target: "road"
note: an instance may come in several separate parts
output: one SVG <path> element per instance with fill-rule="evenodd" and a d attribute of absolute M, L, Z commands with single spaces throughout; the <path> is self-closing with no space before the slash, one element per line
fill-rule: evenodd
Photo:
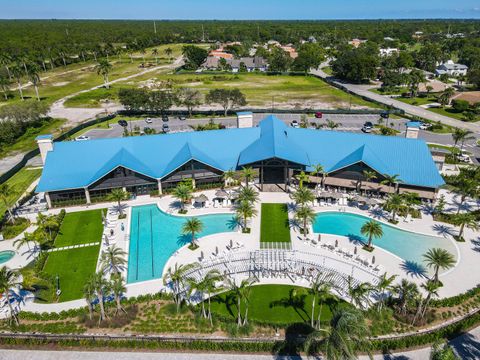
<path fill-rule="evenodd" d="M 87 351 L 83 352 L 73 351 L 50 351 L 28 350 L 14 350 L 0 349 L 0 360 L 55 360 L 59 359 L 66 360 L 174 360 L 251 360 L 255 359 L 262 360 L 296 360 L 307 359 L 307 356 L 282 356 L 266 355 L 244 354 L 230 354 L 171 352 L 160 353 L 146 352 L 101 352 Z M 450 344 L 461 360 L 475 360 L 480 359 L 480 327 L 452 340 Z M 387 354 L 375 355 L 373 360 L 422 360 L 429 359 L 430 355 L 430 348 L 424 348 L 410 351 Z M 368 360 L 367 356 L 361 356 L 358 360 Z"/>
<path fill-rule="evenodd" d="M 333 80 L 334 83 L 358 95 L 380 103 L 400 109 L 411 115 L 418 116 L 433 121 L 438 121 L 444 124 L 469 130 L 476 133 L 480 133 L 480 124 L 465 122 L 435 113 L 414 105 L 407 104 L 392 98 L 369 91 L 372 87 L 371 85 L 360 85 L 347 83 L 337 80 Z M 312 70 L 310 71 L 314 75 L 325 79 L 332 77 L 320 69 Z"/>

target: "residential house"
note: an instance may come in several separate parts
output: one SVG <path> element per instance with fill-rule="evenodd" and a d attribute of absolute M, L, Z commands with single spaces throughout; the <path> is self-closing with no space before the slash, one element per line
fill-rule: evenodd
<path fill-rule="evenodd" d="M 464 76 L 467 74 L 468 70 L 468 66 L 461 64 L 454 63 L 451 59 L 446 62 L 441 64 L 436 68 L 435 73 L 438 76 L 445 74 L 447 74 L 450 76 Z"/>

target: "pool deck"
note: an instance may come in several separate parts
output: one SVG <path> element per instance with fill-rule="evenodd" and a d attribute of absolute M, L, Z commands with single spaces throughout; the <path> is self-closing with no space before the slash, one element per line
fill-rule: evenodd
<path fill-rule="evenodd" d="M 465 228 L 464 236 L 467 242 L 461 243 L 455 242 L 451 235 L 456 234 L 457 229 L 451 225 L 434 221 L 431 215 L 422 212 L 422 219 L 415 219 L 407 224 L 400 218 L 397 227 L 404 230 L 435 236 L 442 236 L 451 240 L 458 250 L 458 263 L 454 268 L 439 275 L 444 285 L 439 292 L 440 297 L 450 297 L 466 291 L 480 283 L 480 274 L 472 269 L 477 269 L 480 252 L 480 233 Z M 256 206 L 259 214 L 251 220 L 250 226 L 252 230 L 250 234 L 243 234 L 239 231 L 212 235 L 198 239 L 199 249 L 192 251 L 185 246 L 176 251 L 165 265 L 164 271 L 176 263 L 180 264 L 198 262 L 203 252 L 203 259 L 207 259 L 218 250 L 220 254 L 232 240 L 243 245 L 243 250 L 250 251 L 258 250 L 260 245 L 260 203 L 290 203 L 291 199 L 287 193 L 260 193 L 260 201 Z M 178 202 L 171 195 L 152 198 L 146 195 L 124 203 L 127 219 L 117 221 L 114 227 L 114 236 L 109 240 L 109 244 L 115 244 L 127 252 L 129 247 L 130 213 L 133 206 L 156 204 L 165 212 L 178 216 Z M 377 264 L 381 264 L 389 275 L 398 274 L 396 281 L 406 278 L 419 284 L 425 281 L 424 277 L 403 266 L 403 260 L 377 246 L 372 254 L 358 248 L 359 254 L 363 254 L 368 260 L 374 254 Z M 38 312 L 58 311 L 85 306 L 85 301 L 81 300 L 52 304 L 37 304 L 28 299 L 22 306 L 23 310 Z M 296 228 L 291 227 L 292 249 L 325 256 L 343 258 L 334 251 L 315 247 L 303 242 L 303 237 Z M 4 264 L 11 268 L 25 266 L 37 254 L 29 254 L 26 245 L 17 251 L 13 245 L 13 240 L 0 241 L 0 250 L 14 250 L 18 255 Z M 161 278 L 149 281 L 127 284 L 127 297 L 156 292 L 166 289 Z M 346 206 L 318 206 L 313 209 L 317 212 L 344 211 L 371 217 L 385 222 L 387 214 L 382 211 L 372 211 Z M 190 209 L 185 216 L 194 216 L 221 213 L 232 213 L 233 209 L 229 207 L 215 207 Z M 322 241 L 338 242 L 338 248 L 353 249 L 354 245 L 346 237 L 322 234 Z M 115 207 L 114 202 L 66 208 L 66 212 L 82 211 L 110 207 Z M 456 199 L 444 189 L 440 191 L 446 195 L 447 209 L 456 210 Z M 288 283 L 287 279 L 269 280 L 261 280 L 266 283 Z M 199 191 L 211 199 L 216 190 Z M 54 209 L 47 212 L 51 214 L 58 213 L 61 209 Z M 472 202 L 467 205 L 471 208 L 476 208 L 478 204 Z M 103 240 L 100 252 L 108 246 Z M 32 225 L 27 231 L 33 231 L 36 226 Z M 123 222 L 124 230 L 120 230 Z M 318 234 L 311 236 L 316 239 Z M 104 230 L 109 232 L 110 228 Z"/>

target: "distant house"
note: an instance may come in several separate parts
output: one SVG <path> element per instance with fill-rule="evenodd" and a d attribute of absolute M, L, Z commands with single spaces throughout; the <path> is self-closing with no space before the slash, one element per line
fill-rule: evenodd
<path fill-rule="evenodd" d="M 298 53 L 297 53 L 296 49 L 289 45 L 285 46 L 280 46 L 280 48 L 289 54 L 292 59 L 294 59 L 298 57 Z"/>
<path fill-rule="evenodd" d="M 394 54 L 398 54 L 399 53 L 399 49 L 395 48 L 382 48 L 379 50 L 380 56 L 385 57 L 390 56 Z"/>
<path fill-rule="evenodd" d="M 449 60 L 445 63 L 441 64 L 436 68 L 435 73 L 438 76 L 445 74 L 449 75 L 450 76 L 458 76 L 462 75 L 464 76 L 466 75 L 468 70 L 468 66 L 461 64 L 454 63 L 452 60 Z"/>
<path fill-rule="evenodd" d="M 395 39 L 391 37 L 384 37 L 384 41 L 394 41 Z"/>
<path fill-rule="evenodd" d="M 209 57 L 213 57 L 218 59 L 223 58 L 227 60 L 229 59 L 233 59 L 233 54 L 228 53 L 221 50 L 213 50 L 209 52 Z"/>
<path fill-rule="evenodd" d="M 242 62 L 245 65 L 247 72 L 258 71 L 264 72 L 267 71 L 268 67 L 267 61 L 262 57 L 243 57 L 239 59 L 226 59 L 226 64 L 232 68 L 232 72 L 236 73 L 240 71 Z M 209 56 L 203 64 L 202 67 L 208 70 L 217 70 L 219 67 L 220 58 Z"/>
<path fill-rule="evenodd" d="M 367 42 L 367 40 L 363 40 L 355 38 L 348 42 L 348 44 L 352 45 L 353 47 L 357 48 L 362 44 L 366 42 Z"/>

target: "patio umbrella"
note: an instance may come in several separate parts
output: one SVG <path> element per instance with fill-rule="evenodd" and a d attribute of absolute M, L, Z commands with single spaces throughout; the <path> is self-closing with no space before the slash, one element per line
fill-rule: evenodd
<path fill-rule="evenodd" d="M 376 261 L 375 256 L 372 257 L 372 262 L 370 263 L 375 264 L 375 259 Z"/>
<path fill-rule="evenodd" d="M 321 234 L 319 234 L 318 237 L 318 243 L 322 242 L 321 241 Z"/>
<path fill-rule="evenodd" d="M 225 190 L 221 189 L 219 190 L 217 190 L 215 194 L 216 197 L 220 198 L 224 199 L 222 198 L 226 198 L 228 197 L 228 193 Z"/>
<path fill-rule="evenodd" d="M 231 238 L 229 244 L 230 248 L 234 247 L 233 246 L 233 241 Z"/>
<path fill-rule="evenodd" d="M 338 247 L 338 239 L 336 239 L 335 242 L 335 247 Z"/>
<path fill-rule="evenodd" d="M 197 203 L 206 203 L 204 202 L 208 201 L 208 197 L 206 196 L 207 195 L 201 194 L 193 199 Z"/>
<path fill-rule="evenodd" d="M 215 248 L 215 252 L 217 256 L 219 254 L 219 250 L 217 245 Z"/>
<path fill-rule="evenodd" d="M 357 255 L 357 246 L 355 246 L 354 249 L 354 254 Z"/>

